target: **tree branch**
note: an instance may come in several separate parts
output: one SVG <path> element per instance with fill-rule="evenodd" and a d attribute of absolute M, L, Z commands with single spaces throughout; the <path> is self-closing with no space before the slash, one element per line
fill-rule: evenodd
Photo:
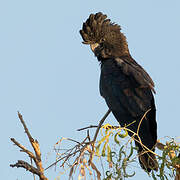
<path fill-rule="evenodd" d="M 22 152 L 24 152 L 30 157 L 34 160 L 35 163 L 37 168 L 34 167 L 28 163 L 24 161 L 20 160 L 15 164 L 11 164 L 10 166 L 19 168 L 20 167 L 25 169 L 30 172 L 39 176 L 40 180 L 48 180 L 48 178 L 46 178 L 44 174 L 44 170 L 42 164 L 40 148 L 39 144 L 37 140 L 34 140 L 29 131 L 23 119 L 22 115 L 18 112 L 18 115 L 19 119 L 23 126 L 26 134 L 27 134 L 29 141 L 31 144 L 34 150 L 35 154 L 30 151 L 18 142 L 13 138 L 11 138 L 11 141 L 15 143 L 14 144 L 20 148 Z"/>
<path fill-rule="evenodd" d="M 111 111 L 109 110 L 108 110 L 103 117 L 99 122 L 98 126 L 93 126 L 97 128 L 93 137 L 93 139 L 92 141 L 90 140 L 89 131 L 87 131 L 87 136 L 82 142 L 78 142 L 74 140 L 67 138 L 66 139 L 74 142 L 77 143 L 73 148 L 67 150 L 66 152 L 62 153 L 58 160 L 49 166 L 44 170 L 46 170 L 55 165 L 60 161 L 63 160 L 62 166 L 61 164 L 60 167 L 64 167 L 65 163 L 73 157 L 78 153 L 79 153 L 78 155 L 71 166 L 69 177 L 71 177 L 73 172 L 75 168 L 75 166 L 77 166 L 83 162 L 84 156 L 87 151 L 89 154 L 89 159 L 87 167 L 89 166 L 90 167 L 96 172 L 98 180 L 100 180 L 101 173 L 98 170 L 95 165 L 92 161 L 94 153 L 94 149 L 95 149 L 94 145 L 96 141 L 99 131 L 108 115 L 109 115 Z M 78 129 L 78 131 L 84 130 L 90 128 L 88 127 L 84 128 Z M 91 129 L 93 127 L 91 126 L 90 126 Z M 84 168 L 84 165 L 80 166 L 82 167 L 83 166 Z M 61 138 L 60 143 L 62 140 Z"/>
<path fill-rule="evenodd" d="M 10 164 L 10 167 L 15 167 L 19 168 L 20 167 L 25 169 L 30 172 L 39 176 L 40 176 L 40 174 L 39 170 L 28 163 L 22 160 L 17 160 L 19 161 L 15 164 Z"/>
<path fill-rule="evenodd" d="M 112 111 L 109 109 L 100 121 L 95 133 L 93 140 L 93 142 L 95 142 L 100 129 L 105 120 L 110 113 Z"/>
<path fill-rule="evenodd" d="M 109 114 L 110 114 L 111 110 L 109 108 L 108 110 L 101 120 L 100 121 L 96 130 L 95 134 L 91 143 L 92 147 L 92 152 L 90 154 L 89 165 L 92 164 L 92 161 L 94 153 L 94 149 L 95 149 L 94 145 L 96 141 L 97 137 L 97 136 L 102 125 Z"/>
<path fill-rule="evenodd" d="M 27 153 L 31 159 L 32 158 L 35 162 L 36 161 L 36 157 L 35 156 L 31 151 L 27 150 L 24 146 L 19 143 L 13 138 L 11 138 L 11 141 L 15 143 L 14 144 L 18 146 L 21 150 L 20 151 Z"/>
<path fill-rule="evenodd" d="M 42 172 L 44 172 L 44 169 L 42 167 L 41 154 L 39 145 L 38 141 L 33 139 L 23 119 L 22 115 L 18 112 L 18 116 L 24 128 L 25 132 L 27 135 L 29 139 L 29 141 L 31 144 L 34 150 L 36 155 L 36 159 L 35 162 L 38 169 Z"/>

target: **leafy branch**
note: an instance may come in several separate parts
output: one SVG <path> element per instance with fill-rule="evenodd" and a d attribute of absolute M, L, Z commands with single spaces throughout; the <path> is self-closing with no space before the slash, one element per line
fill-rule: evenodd
<path fill-rule="evenodd" d="M 88 130 L 86 135 L 81 142 L 78 141 L 71 138 L 62 138 L 55 144 L 54 149 L 57 155 L 56 161 L 44 169 L 42 164 L 41 155 L 40 149 L 38 141 L 33 138 L 30 133 L 23 119 L 22 115 L 18 111 L 18 117 L 22 124 L 29 141 L 32 147 L 33 147 L 34 153 L 29 150 L 13 138 L 10 139 L 14 144 L 20 148 L 20 151 L 25 153 L 32 159 L 36 166 L 22 160 L 18 160 L 17 164 L 12 164 L 9 166 L 18 168 L 20 167 L 25 169 L 31 173 L 38 176 L 40 180 L 48 180 L 48 178 L 44 176 L 44 171 L 47 171 L 50 167 L 55 166 L 59 163 L 59 167 L 63 169 L 69 169 L 69 180 L 78 172 L 78 180 L 82 179 L 86 179 L 88 173 L 92 179 L 96 179 L 100 180 L 103 174 L 103 179 L 106 180 L 114 179 L 116 180 L 120 179 L 121 180 L 129 178 L 135 176 L 135 170 L 133 173 L 130 167 L 136 164 L 137 154 L 137 148 L 133 146 L 133 140 L 139 142 L 143 147 L 145 152 L 150 152 L 155 154 L 158 161 L 159 169 L 155 174 L 154 170 L 150 175 L 154 180 L 159 179 L 163 180 L 166 179 L 173 178 L 176 180 L 180 180 L 180 148 L 178 143 L 176 143 L 174 139 L 167 141 L 165 145 L 158 141 L 156 146 L 160 151 L 159 153 L 155 153 L 142 144 L 141 140 L 138 134 L 141 124 L 145 117 L 148 112 L 148 110 L 141 119 L 136 132 L 131 131 L 128 127 L 134 122 L 124 127 L 117 126 L 113 126 L 109 124 L 102 125 L 107 117 L 111 112 L 109 109 L 100 121 L 98 125 L 91 125 L 84 128 L 78 129 L 78 131 Z M 93 128 L 97 128 L 91 139 L 89 131 Z M 68 148 L 63 149 L 63 141 L 68 141 Z M 132 132 L 133 136 L 128 138 L 128 132 Z M 99 132 L 101 132 L 101 136 L 100 137 Z M 98 162 L 101 163 L 99 167 Z M 69 148 L 70 144 L 72 148 Z M 100 170 L 100 166 L 103 169 Z M 136 136 L 138 138 L 133 138 Z"/>

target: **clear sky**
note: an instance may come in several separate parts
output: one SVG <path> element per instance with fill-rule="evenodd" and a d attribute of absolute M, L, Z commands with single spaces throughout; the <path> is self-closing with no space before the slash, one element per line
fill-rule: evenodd
<path fill-rule="evenodd" d="M 10 141 L 10 137 L 14 137 L 24 145 L 29 147 L 22 127 L 17 117 L 17 111 L 21 112 L 33 136 L 39 140 L 43 157 L 49 157 L 48 162 L 44 164 L 47 166 L 55 159 L 51 159 L 53 146 L 60 137 L 72 137 L 80 140 L 84 134 L 76 131 L 76 129 L 92 124 L 96 124 L 108 108 L 99 94 L 99 66 L 97 60 L 91 52 L 89 47 L 82 44 L 82 40 L 79 34 L 79 30 L 89 14 L 101 11 L 107 14 L 111 20 L 121 25 L 122 30 L 127 37 L 131 54 L 137 62 L 143 66 L 151 76 L 155 82 L 157 94 L 155 96 L 157 108 L 158 134 L 159 138 L 166 136 L 179 136 L 179 116 L 180 108 L 179 106 L 180 98 L 179 94 L 180 90 L 180 44 L 179 46 L 180 38 L 180 0 L 115 0 L 109 1 L 103 0 L 93 0 L 89 1 L 77 0 L 68 0 L 64 1 L 58 0 L 33 0 L 29 1 L 21 0 L 6 0 L 0 2 L 0 112 L 1 125 L 0 129 L 1 141 L 1 179 L 14 180 L 30 180 L 33 178 L 29 173 L 22 169 L 13 169 L 9 167 L 9 164 L 25 159 L 24 154 L 19 152 L 18 148 L 12 145 Z M 135 179 L 148 179 L 147 175 L 139 168 L 138 173 Z M 51 169 L 49 169 L 47 175 L 50 179 L 55 179 L 58 173 Z M 111 116 L 111 122 L 116 124 L 116 121 Z"/>

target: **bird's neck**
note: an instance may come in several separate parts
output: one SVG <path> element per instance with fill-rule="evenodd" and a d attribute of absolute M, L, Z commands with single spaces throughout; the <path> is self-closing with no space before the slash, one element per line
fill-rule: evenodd
<path fill-rule="evenodd" d="M 99 62 L 100 60 L 101 64 L 102 64 L 106 62 L 107 61 L 112 61 L 116 62 L 115 59 L 116 58 L 118 57 L 116 57 L 104 58 L 100 56 L 98 57 L 97 58 Z M 133 61 L 133 59 L 131 55 L 130 54 L 126 54 L 126 55 L 119 56 L 118 58 L 123 59 L 129 59 Z"/>

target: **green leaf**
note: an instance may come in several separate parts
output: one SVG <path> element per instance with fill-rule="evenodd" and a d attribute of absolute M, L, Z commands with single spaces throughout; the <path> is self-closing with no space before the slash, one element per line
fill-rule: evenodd
<path fill-rule="evenodd" d="M 118 136 L 121 138 L 124 138 L 128 136 L 128 132 L 125 128 L 124 130 L 125 132 L 126 133 L 122 134 L 119 132 Z"/>

